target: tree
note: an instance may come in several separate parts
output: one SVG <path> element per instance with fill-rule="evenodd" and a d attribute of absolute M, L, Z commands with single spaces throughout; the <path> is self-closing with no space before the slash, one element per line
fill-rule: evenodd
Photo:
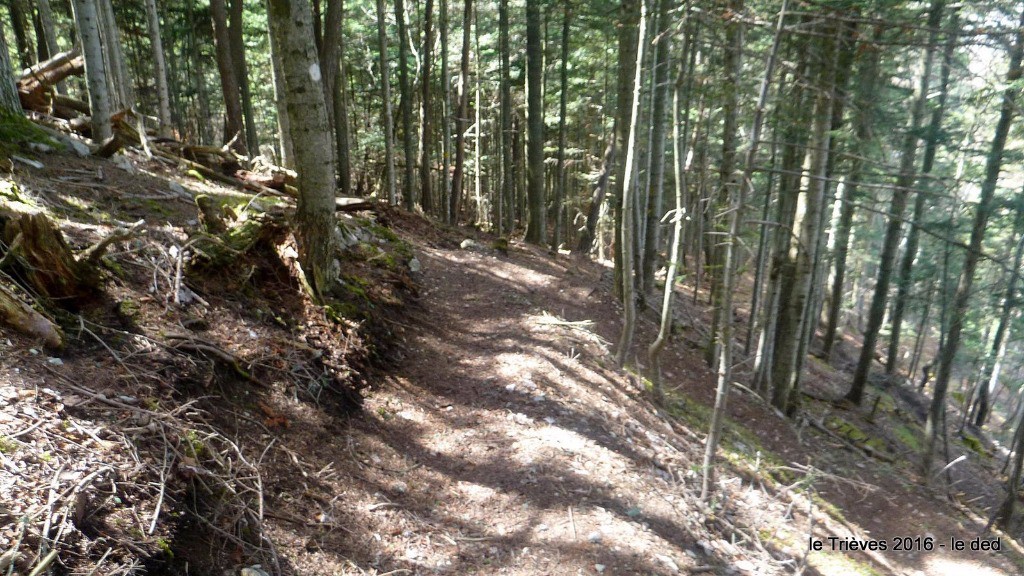
<path fill-rule="evenodd" d="M 216 57 L 225 109 L 224 130 L 223 139 L 225 143 L 232 142 L 232 147 L 239 152 L 245 153 L 246 145 L 243 125 L 241 95 L 231 50 L 230 32 L 228 28 L 228 16 L 225 0 L 210 0 L 210 9 L 215 39 Z M 279 43 L 281 38 L 276 38 Z"/>
<path fill-rule="evenodd" d="M 971 231 L 969 244 L 957 286 L 950 315 L 951 320 L 944 346 L 940 349 L 933 397 L 929 408 L 925 429 L 927 443 L 922 464 L 923 473 L 929 478 L 937 441 L 943 421 L 946 397 L 955 357 L 958 351 L 974 277 L 980 257 L 982 243 L 987 225 L 995 204 L 994 200 L 1009 132 L 1016 111 L 1017 99 L 1020 89 L 1018 82 L 1022 75 L 1021 65 L 1024 58 L 1024 10 L 1022 10 L 1013 46 L 1010 50 L 1010 60 L 1006 80 L 1007 86 L 1003 91 L 999 117 L 986 160 L 984 177 Z"/>
<path fill-rule="evenodd" d="M 162 137 L 173 137 L 173 128 L 171 119 L 170 100 L 164 55 L 160 29 L 160 19 L 155 0 L 146 0 L 147 23 L 154 64 L 154 72 L 157 90 L 159 127 L 158 135 Z"/>
<path fill-rule="evenodd" d="M 249 80 L 249 67 L 247 62 L 244 38 L 243 9 L 243 0 L 231 0 L 229 10 L 229 49 L 232 67 L 238 86 L 244 129 L 244 140 L 246 148 L 250 155 L 255 155 L 259 153 L 259 140 L 255 123 L 255 115 Z"/>
<path fill-rule="evenodd" d="M 421 82 L 421 106 L 420 129 L 421 137 L 419 166 L 421 187 L 420 198 L 420 204 L 424 212 L 428 214 L 432 213 L 434 209 L 434 201 L 431 188 L 431 164 L 433 137 L 430 126 L 431 108 L 431 82 L 430 78 L 433 43 L 432 26 L 433 0 L 426 0 L 423 29 L 423 47 L 420 55 L 422 71 Z"/>
<path fill-rule="evenodd" d="M 641 88 L 643 84 L 642 72 L 646 38 L 646 0 L 640 0 L 640 9 L 639 28 L 635 50 L 634 75 L 630 105 L 626 151 L 624 160 L 621 202 L 620 234 L 623 244 L 620 250 L 622 261 L 622 299 L 625 312 L 622 331 L 617 348 L 616 361 L 620 367 L 624 365 L 633 340 L 636 318 L 635 281 L 635 269 L 633 257 L 633 248 L 635 229 L 634 219 L 636 206 L 632 194 L 635 172 L 639 132 L 638 120 Z"/>
<path fill-rule="evenodd" d="M 945 0 L 933 0 L 928 18 L 929 38 L 924 52 L 919 83 L 912 106 L 910 122 L 905 134 L 902 147 L 899 174 L 896 180 L 889 211 L 889 221 L 879 261 L 879 270 L 868 318 L 868 325 L 864 335 L 861 351 L 851 387 L 845 398 L 858 406 L 862 401 L 870 368 L 875 356 L 875 347 L 886 309 L 889 288 L 901 235 L 902 220 L 910 191 L 916 179 L 916 157 L 919 135 L 924 116 L 926 99 L 928 98 L 934 52 Z"/>
<path fill-rule="evenodd" d="M 463 33 L 457 96 L 457 100 L 455 144 L 455 162 L 452 180 L 452 186 L 448 209 L 449 219 L 452 223 L 458 223 L 459 207 L 464 193 L 466 144 L 466 133 L 469 127 L 469 107 L 470 97 L 469 76 L 471 41 L 471 26 L 473 11 L 473 0 L 464 0 L 463 19 Z"/>
<path fill-rule="evenodd" d="M 331 139 L 320 69 L 313 37 L 313 20 L 309 4 L 302 0 L 268 0 L 268 18 L 271 30 L 279 47 L 286 91 L 286 103 L 298 177 L 299 194 L 296 215 L 296 237 L 300 262 L 313 295 L 319 298 L 327 296 L 335 284 L 338 272 L 335 257 L 337 249 L 334 194 L 334 161 L 331 151 Z"/>
<path fill-rule="evenodd" d="M 100 35 L 99 20 L 95 0 L 74 0 L 73 4 L 75 20 L 83 50 L 88 88 L 92 127 L 93 141 L 102 142 L 113 136 L 110 119 L 111 113 L 111 103 L 107 80 L 107 74 Z"/>
<path fill-rule="evenodd" d="M 545 190 L 543 89 L 543 52 L 541 38 L 540 0 L 526 0 L 527 37 L 526 51 L 527 61 L 528 122 L 527 185 L 528 223 L 525 240 L 534 244 L 542 244 L 546 239 Z"/>
<path fill-rule="evenodd" d="M 0 114 L 5 116 L 12 115 L 16 115 L 20 116 L 23 112 L 19 98 L 17 89 L 14 82 L 14 76 L 10 59 L 8 47 L 2 29 L 0 29 Z"/>
<path fill-rule="evenodd" d="M 561 39 L 560 66 L 559 119 L 557 166 L 553 204 L 553 234 L 551 246 L 553 250 L 557 251 L 562 243 L 563 229 L 563 220 L 567 175 L 565 163 L 567 140 L 568 67 L 569 54 L 570 14 L 571 13 L 569 0 L 564 0 Z"/>
<path fill-rule="evenodd" d="M 393 206 L 397 204 L 394 157 L 394 124 L 391 97 L 390 75 L 388 65 L 387 25 L 385 11 L 385 0 L 376 0 L 379 62 L 383 108 L 385 151 L 385 185 L 389 204 Z"/>
<path fill-rule="evenodd" d="M 410 47 L 406 27 L 404 0 L 395 0 L 395 10 L 399 40 L 399 57 L 398 62 L 400 101 L 400 110 L 402 123 L 404 156 L 405 165 L 403 185 L 403 201 L 406 208 L 412 211 L 415 201 L 414 187 L 415 179 L 415 135 L 413 131 L 412 110 L 413 98 L 409 75 L 408 64 Z"/>

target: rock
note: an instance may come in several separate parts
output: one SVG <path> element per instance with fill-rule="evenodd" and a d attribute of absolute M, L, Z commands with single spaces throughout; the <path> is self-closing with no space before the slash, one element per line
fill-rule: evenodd
<path fill-rule="evenodd" d="M 601 564 L 595 564 L 594 566 L 596 571 L 599 573 L 603 573 L 605 571 L 606 567 L 605 565 Z"/>
<path fill-rule="evenodd" d="M 471 239 L 465 239 L 460 243 L 460 248 L 464 250 L 473 250 L 479 248 L 479 244 Z"/>
<path fill-rule="evenodd" d="M 258 564 L 253 566 L 241 569 L 240 576 L 270 576 L 270 574 L 264 570 L 263 570 L 261 565 Z"/>
<path fill-rule="evenodd" d="M 59 358 L 53 357 L 51 357 L 47 359 L 47 363 L 54 366 L 63 366 L 63 361 Z"/>
<path fill-rule="evenodd" d="M 656 554 L 655 558 L 664 564 L 671 572 L 676 573 L 680 571 L 679 567 L 675 561 L 671 557 L 664 555 L 660 554 Z"/>
<path fill-rule="evenodd" d="M 416 273 L 421 271 L 422 267 L 421 263 L 417 258 L 413 257 L 409 262 L 408 266 L 409 266 L 410 271 Z"/>
<path fill-rule="evenodd" d="M 588 542 L 595 544 L 600 543 L 603 537 L 602 533 L 599 531 L 595 531 L 590 533 L 587 537 Z"/>

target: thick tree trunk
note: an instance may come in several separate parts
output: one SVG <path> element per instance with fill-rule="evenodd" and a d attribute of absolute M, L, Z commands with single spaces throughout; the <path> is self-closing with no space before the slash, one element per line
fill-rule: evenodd
<path fill-rule="evenodd" d="M 18 91 L 16 87 L 6 39 L 4 36 L 2 29 L 0 29 L 0 112 L 4 115 L 22 115 L 23 113 Z"/>
<path fill-rule="evenodd" d="M 632 127 L 630 123 L 630 114 L 633 107 L 634 89 L 633 85 L 635 69 L 638 65 L 637 52 L 638 47 L 637 32 L 641 9 L 641 0 L 622 0 L 618 25 L 618 47 L 615 130 L 615 149 L 617 153 L 614 168 L 614 182 L 610 203 L 612 207 L 614 227 L 613 253 L 614 267 L 614 280 L 613 284 L 617 298 L 623 298 L 622 288 L 624 276 L 631 276 L 632 272 L 624 273 L 624 244 L 622 236 L 624 215 L 622 198 L 626 192 L 625 188 L 626 162 L 624 158 Z"/>
<path fill-rule="evenodd" d="M 100 33 L 103 40 L 103 49 L 106 60 L 107 77 L 110 88 L 115 111 L 125 110 L 134 106 L 135 98 L 130 76 L 128 72 L 122 48 L 123 44 L 113 11 L 111 0 L 95 0 L 100 24 Z"/>
<path fill-rule="evenodd" d="M 916 179 L 916 156 L 920 129 L 922 124 L 929 88 L 934 52 L 945 0 L 933 0 L 928 18 L 929 36 L 923 59 L 919 84 L 912 107 L 910 122 L 902 144 L 899 174 L 896 180 L 889 211 L 889 220 L 878 265 L 879 269 L 868 317 L 868 325 L 863 337 L 863 342 L 851 389 L 845 398 L 856 405 L 861 403 L 874 356 L 878 335 L 881 329 L 888 300 L 888 293 L 897 252 L 901 237 L 902 220 L 910 190 Z"/>
<path fill-rule="evenodd" d="M 93 141 L 102 142 L 111 137 L 112 131 L 110 119 L 111 113 L 111 104 L 110 93 L 108 89 L 107 76 L 99 27 L 99 18 L 96 6 L 96 0 L 74 0 L 74 15 L 84 53 L 91 115 Z"/>
<path fill-rule="evenodd" d="M 147 23 L 153 57 L 155 80 L 157 92 L 159 125 L 158 135 L 165 138 L 173 137 L 173 128 L 171 118 L 170 100 L 166 68 L 160 29 L 160 19 L 155 0 L 146 0 Z"/>
<path fill-rule="evenodd" d="M 52 8 L 49 0 L 37 0 L 37 6 L 41 32 L 43 37 L 40 42 L 46 46 L 48 58 L 56 56 L 60 51 L 57 41 L 57 35 Z M 56 84 L 57 92 L 62 95 L 66 95 L 66 88 L 63 82 Z"/>
<path fill-rule="evenodd" d="M 230 32 L 228 28 L 228 15 L 225 0 L 210 0 L 210 11 L 213 25 L 216 53 L 216 57 L 225 107 L 224 131 L 223 138 L 224 143 L 234 140 L 233 148 L 241 153 L 246 154 L 246 142 L 244 137 L 243 117 L 240 90 L 231 52 Z M 281 42 L 280 36 L 276 41 Z M 281 57 L 285 56 L 283 51 Z"/>
<path fill-rule="evenodd" d="M 1000 114 L 986 162 L 985 175 L 981 188 L 968 248 L 954 298 L 949 328 L 945 343 L 939 354 L 939 366 L 935 383 L 935 390 L 929 410 L 925 431 L 927 442 L 922 468 L 926 481 L 930 476 L 934 453 L 945 408 L 946 397 L 954 359 L 958 350 L 975 273 L 980 256 L 982 242 L 989 219 L 995 207 L 995 194 L 1011 124 L 1016 111 L 1022 60 L 1024 56 L 1024 9 L 1022 11 L 1014 43 L 1011 49 L 1009 70 L 1007 74 L 1007 87 L 1003 93 Z"/>
<path fill-rule="evenodd" d="M 331 291 L 337 279 L 334 177 L 334 159 L 331 153 L 331 139 L 321 75 L 314 43 L 312 14 L 309 4 L 302 0 L 268 0 L 268 20 L 281 52 L 288 115 L 294 148 L 299 192 L 296 216 L 299 259 L 314 295 L 321 298 Z"/>
<path fill-rule="evenodd" d="M 442 105 L 441 122 L 442 128 L 441 175 L 441 203 L 440 210 L 446 223 L 452 223 L 451 204 L 452 206 L 451 171 L 451 99 L 450 78 L 448 64 L 448 33 L 449 29 L 447 0 L 439 0 L 440 30 L 440 71 L 442 91 Z"/>
<path fill-rule="evenodd" d="M 546 239 L 544 141 L 543 80 L 543 48 L 541 34 L 540 0 L 526 0 L 526 8 L 527 40 L 526 45 L 527 67 L 528 132 L 527 139 L 527 189 L 528 223 L 526 234 L 526 241 L 535 244 L 542 244 Z"/>
<path fill-rule="evenodd" d="M 646 39 L 647 11 L 646 0 L 640 0 L 639 28 L 634 52 L 635 56 L 632 95 L 628 120 L 628 133 L 623 165 L 624 169 L 621 202 L 621 217 L 618 223 L 621 230 L 622 245 L 620 250 L 622 261 L 622 299 L 624 310 L 623 327 L 617 348 L 616 361 L 620 367 L 624 365 L 632 345 L 636 321 L 635 270 L 633 255 L 635 210 L 636 206 L 633 198 L 636 162 L 640 126 L 638 126 L 640 95 L 643 84 L 642 73 Z"/>
<path fill-rule="evenodd" d="M 807 158 L 807 179 L 800 204 L 804 209 L 798 212 L 793 224 L 793 232 L 787 252 L 789 274 L 783 280 L 772 373 L 772 380 L 775 387 L 772 394 L 772 404 L 792 417 L 798 408 L 801 371 L 804 359 L 799 354 L 805 323 L 814 321 L 806 314 L 813 289 L 813 270 L 822 222 L 821 214 L 824 204 L 824 195 L 827 185 L 825 174 L 831 138 L 829 130 L 831 124 L 835 75 L 835 31 L 833 26 L 825 26 L 822 30 L 822 37 L 818 39 L 816 52 L 820 67 L 818 73 L 819 87 L 814 107 L 810 146 Z"/>
<path fill-rule="evenodd" d="M 394 124 L 389 69 L 389 61 L 387 43 L 387 25 L 385 9 L 385 0 L 376 0 L 376 10 L 378 23 L 377 32 L 379 62 L 383 108 L 385 151 L 385 181 L 386 193 L 389 204 L 393 206 L 397 205 L 394 153 Z M 468 35 L 468 19 L 467 21 L 467 31 Z"/>

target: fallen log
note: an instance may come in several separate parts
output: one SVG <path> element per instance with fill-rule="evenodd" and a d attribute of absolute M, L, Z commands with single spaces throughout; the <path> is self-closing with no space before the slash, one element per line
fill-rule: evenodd
<path fill-rule="evenodd" d="M 19 96 L 23 108 L 43 112 L 49 112 L 53 104 L 50 94 L 53 86 L 72 75 L 80 75 L 84 73 L 84 58 L 75 50 L 60 53 L 51 58 L 28 69 L 17 81 Z M 60 106 L 67 106 L 66 102 Z"/>
<path fill-rule="evenodd" d="M 0 322 L 10 326 L 19 332 L 41 340 L 46 346 L 56 349 L 62 348 L 64 343 L 64 335 L 62 331 L 57 325 L 23 301 L 9 288 L 0 280 Z"/>

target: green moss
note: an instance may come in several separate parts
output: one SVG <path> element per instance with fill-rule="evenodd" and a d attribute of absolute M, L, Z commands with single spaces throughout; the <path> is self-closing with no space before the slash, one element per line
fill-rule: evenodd
<path fill-rule="evenodd" d="M 16 151 L 21 144 L 29 142 L 43 143 L 53 147 L 60 147 L 60 145 L 53 141 L 45 131 L 22 115 L 0 113 L 0 151 L 6 155 Z"/>
<path fill-rule="evenodd" d="M 969 448 L 976 453 L 982 456 L 990 456 L 990 455 L 980 440 L 976 437 L 966 432 L 961 432 L 961 441 Z"/>
<path fill-rule="evenodd" d="M 0 436 L 0 453 L 11 454 L 17 450 L 18 446 L 15 440 L 9 437 L 5 436 Z"/>
<path fill-rule="evenodd" d="M 120 301 L 117 305 L 118 314 L 127 319 L 134 320 L 138 317 L 141 307 L 138 303 L 130 299 Z"/>
<path fill-rule="evenodd" d="M 921 450 L 921 444 L 919 438 L 920 430 L 906 425 L 899 425 L 892 430 L 898 440 L 906 446 L 916 452 Z"/>

